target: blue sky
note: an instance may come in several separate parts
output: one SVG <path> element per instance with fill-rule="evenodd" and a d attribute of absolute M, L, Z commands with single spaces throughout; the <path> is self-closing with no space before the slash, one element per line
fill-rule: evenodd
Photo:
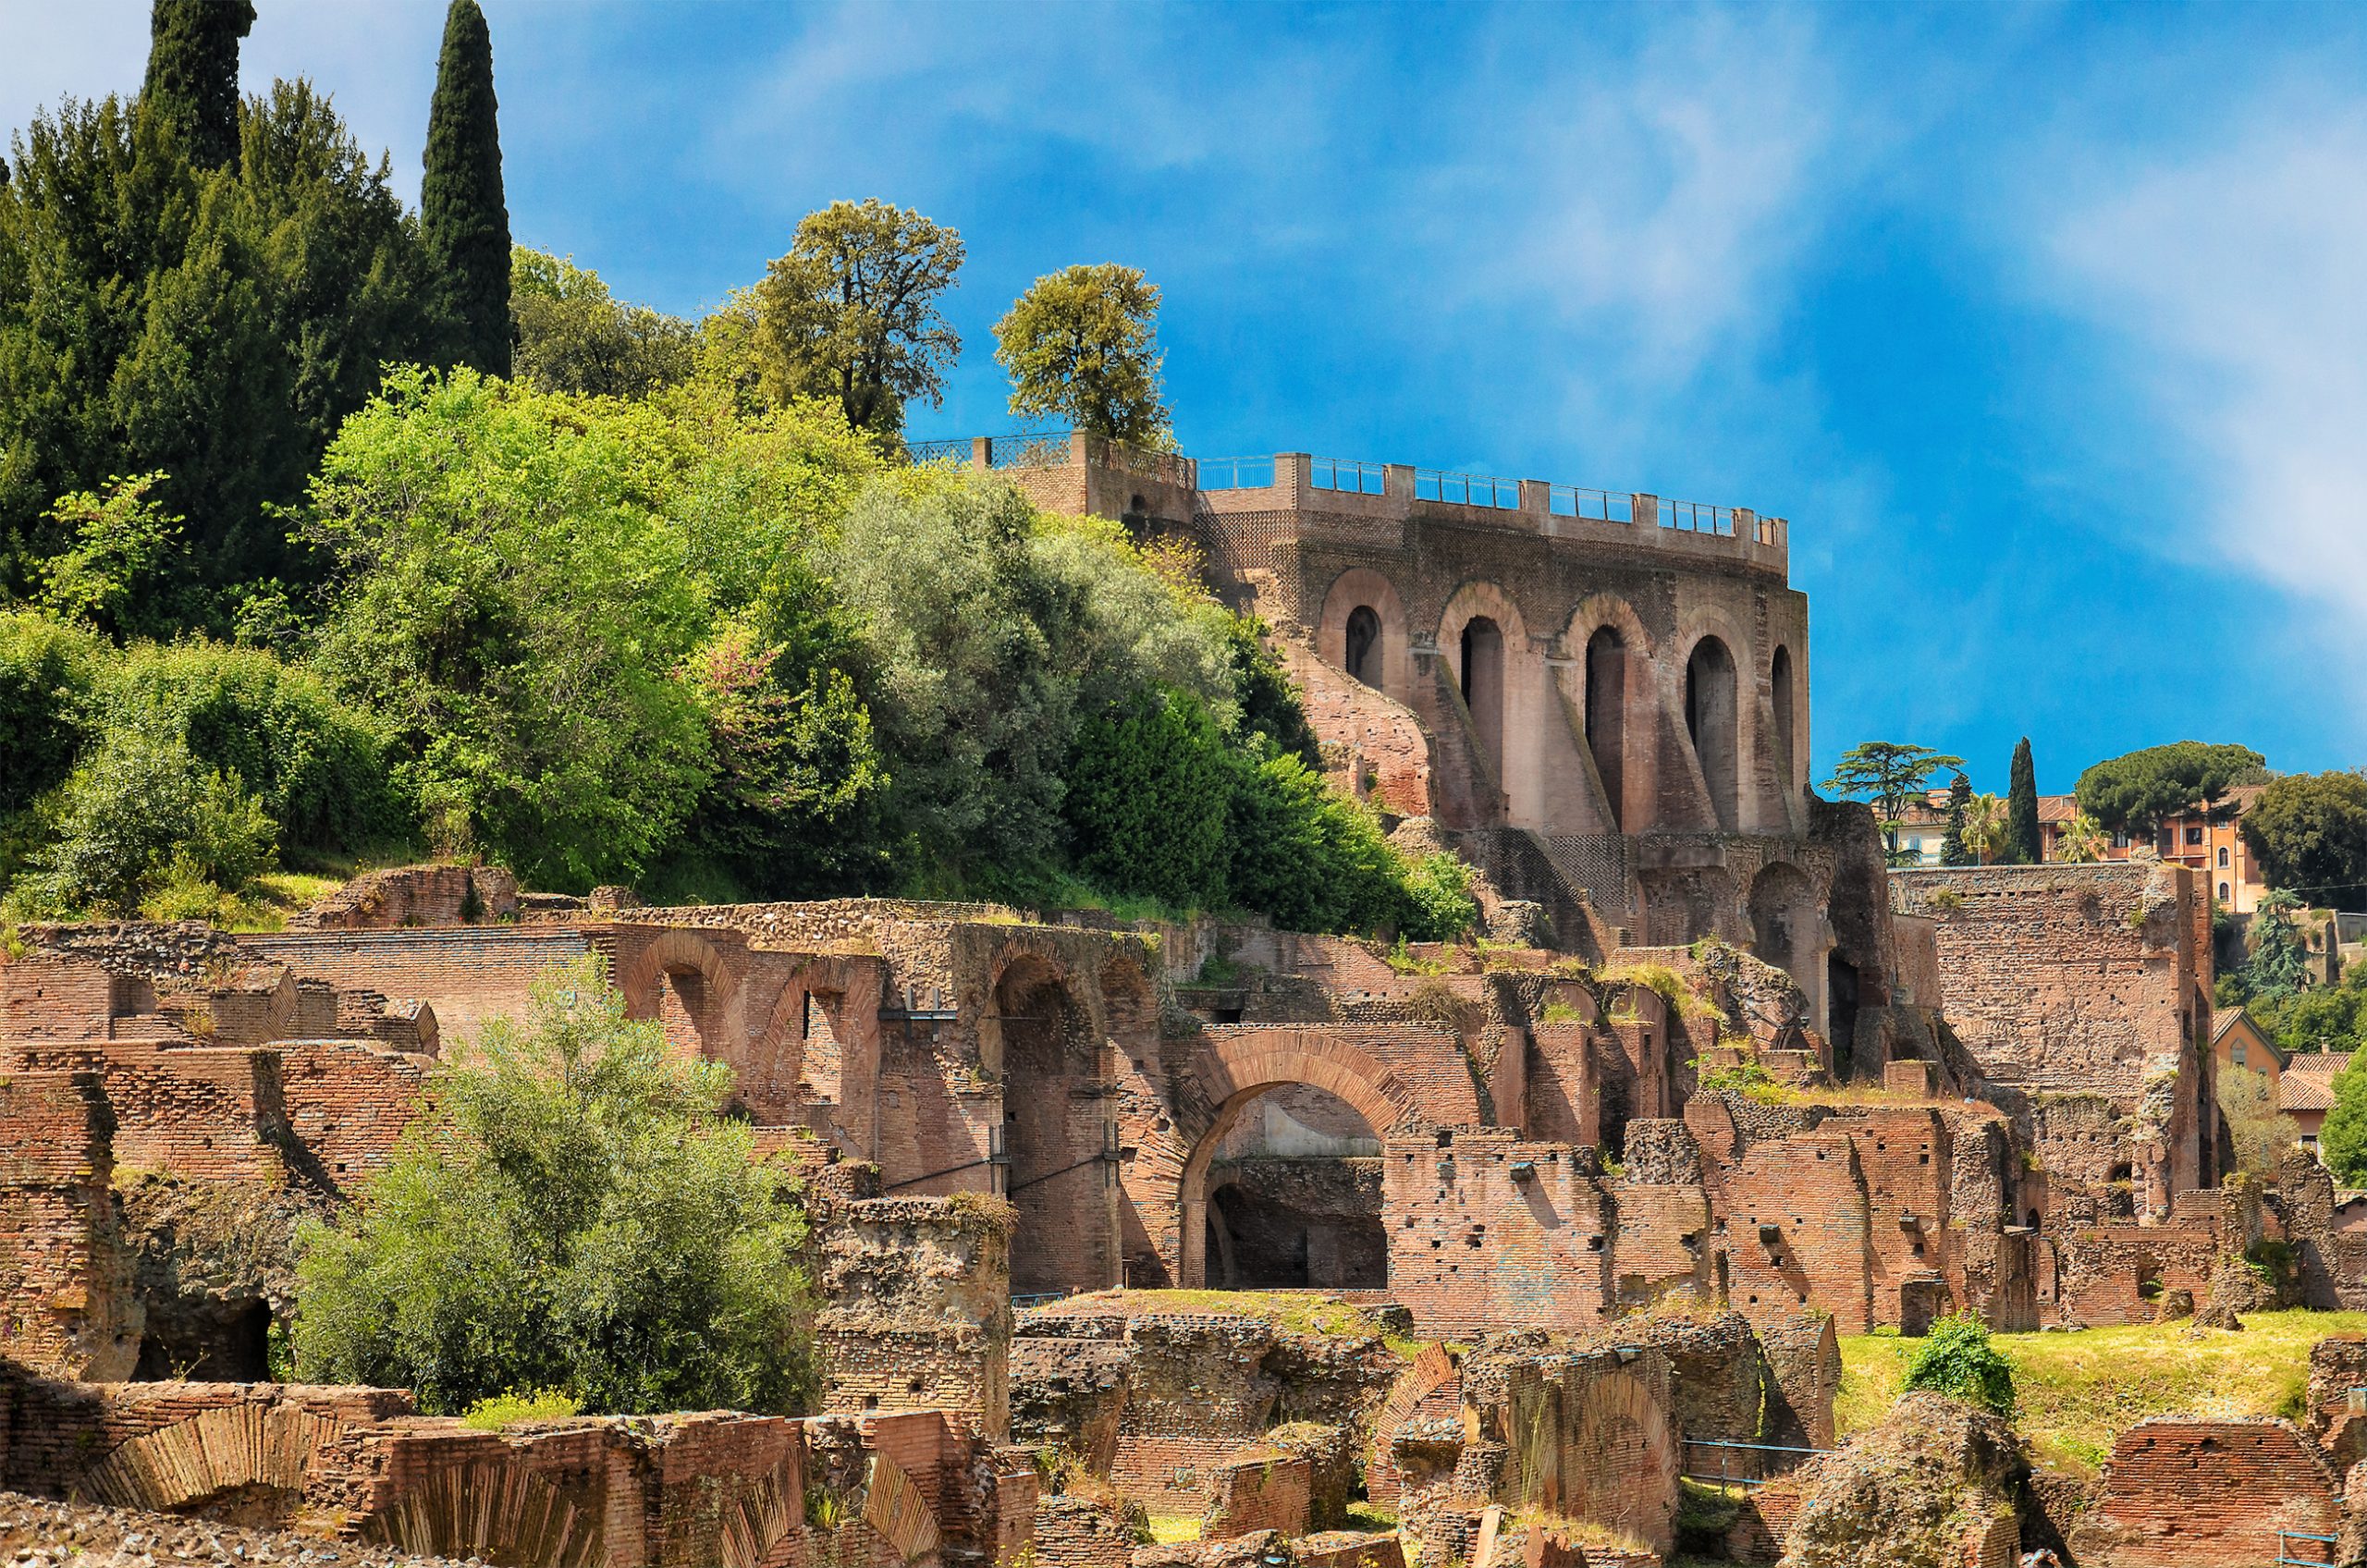
<path fill-rule="evenodd" d="M 689 312 L 759 276 L 805 211 L 838 197 L 883 196 L 961 229 L 971 259 L 948 311 L 967 346 L 944 408 L 912 413 L 921 435 L 1007 428 L 989 325 L 1033 276 L 1072 262 L 1128 262 L 1163 286 L 1167 379 L 1185 448 L 1204 457 L 1300 449 L 1747 505 L 1793 520 L 1793 582 L 1811 594 L 1816 762 L 1863 738 L 1911 740 L 1968 755 L 1979 786 L 2002 790 L 2015 738 L 2032 735 L 2042 789 L 2066 790 L 2088 760 L 2175 738 L 2248 741 L 2285 770 L 2358 765 L 2367 738 L 2367 10 L 2324 6 L 1219 6 L 598 4 L 488 0 L 516 235 L 599 270 L 623 296 Z M 246 78 L 310 74 L 414 193 L 442 6 L 260 0 Z M 137 87 L 146 41 L 143 0 L 1 0 L 0 117 L 20 127 L 39 104 Z"/>

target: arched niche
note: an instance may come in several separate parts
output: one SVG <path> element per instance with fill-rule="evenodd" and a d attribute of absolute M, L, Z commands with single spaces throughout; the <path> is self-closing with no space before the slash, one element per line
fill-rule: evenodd
<path fill-rule="evenodd" d="M 1740 710 L 1735 657 L 1724 640 L 1713 633 L 1698 639 L 1687 655 L 1684 687 L 1684 719 L 1720 828 L 1732 833 L 1739 827 Z"/>
<path fill-rule="evenodd" d="M 1787 647 L 1780 645 L 1773 651 L 1770 665 L 1770 702 L 1774 732 L 1772 738 L 1777 778 L 1786 799 L 1800 787 L 1796 715 L 1798 699 L 1792 658 Z"/>
<path fill-rule="evenodd" d="M 1812 882 L 1797 866 L 1778 861 L 1763 867 L 1752 881 L 1747 901 L 1753 953 L 1765 962 L 1788 974 L 1808 998 L 1811 1019 L 1824 1018 L 1823 998 L 1827 978 L 1824 962 L 1829 946 L 1821 901 Z"/>
<path fill-rule="evenodd" d="M 1654 676 L 1655 643 L 1631 606 L 1614 594 L 1596 594 L 1579 605 L 1560 639 L 1565 661 L 1562 692 L 1576 713 L 1583 742 L 1600 786 L 1609 817 L 1605 828 L 1628 832 L 1645 831 L 1656 824 L 1654 741 L 1659 706 Z"/>
<path fill-rule="evenodd" d="M 1400 703 L 1407 700 L 1412 677 L 1404 605 L 1394 586 L 1377 570 L 1359 567 L 1343 571 L 1328 589 L 1317 626 L 1316 652 L 1323 661 Z"/>
<path fill-rule="evenodd" d="M 1536 739 L 1537 679 L 1542 665 L 1530 655 L 1523 618 L 1510 595 L 1495 582 L 1466 582 L 1452 596 L 1441 622 L 1437 642 L 1471 720 L 1474 737 L 1515 821 L 1533 819 L 1539 789 Z"/>
<path fill-rule="evenodd" d="M 1110 1283 L 1107 1226 L 1094 1219 L 1108 1209 L 1107 1174 L 1099 1159 L 1108 1140 L 1102 1087 L 1108 1074 L 1102 1040 L 1071 977 L 1060 964 L 1041 954 L 1023 953 L 1005 962 L 991 990 L 990 1031 L 981 1030 L 981 1064 L 1002 1077 L 1004 1193 L 1018 1212 L 1011 1249 L 1012 1289 L 1020 1294 Z"/>

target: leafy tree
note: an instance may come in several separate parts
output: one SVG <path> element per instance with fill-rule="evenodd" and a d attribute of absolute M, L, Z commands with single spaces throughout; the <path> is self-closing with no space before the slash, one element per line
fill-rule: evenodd
<path fill-rule="evenodd" d="M 2353 1052 L 2349 1065 L 2335 1076 L 2332 1087 L 2334 1104 L 2327 1113 L 2320 1132 L 2320 1153 L 2340 1186 L 2355 1188 L 2367 1184 L 2367 1047 Z"/>
<path fill-rule="evenodd" d="M 1868 741 L 1846 751 L 1823 788 L 1841 795 L 1867 798 L 1874 805 L 1893 853 L 1897 853 L 1895 827 L 1909 800 L 1924 790 L 1932 775 L 1942 768 L 1962 768 L 1964 759 L 1914 744 Z"/>
<path fill-rule="evenodd" d="M 439 849 L 484 845 L 539 885 L 578 888 L 634 876 L 671 845 L 707 781 L 710 766 L 706 723 L 677 666 L 700 641 L 707 612 L 683 530 L 652 525 L 646 454 L 624 429 L 587 420 L 567 401 L 486 381 L 464 369 L 444 379 L 414 369 L 395 373 L 384 396 L 349 423 L 326 456 L 312 491 L 310 534 L 337 563 L 342 589 L 321 639 L 320 662 L 338 691 L 387 724 L 396 777 Z"/>
<path fill-rule="evenodd" d="M 2313 986 L 2275 996 L 2245 996 L 2241 1004 L 2247 1006 L 2256 1024 L 2289 1054 L 2337 1051 L 2348 1054 L 2367 1042 L 2367 963 L 2348 965 L 2337 986 Z"/>
<path fill-rule="evenodd" d="M 251 0 L 153 0 L 152 43 L 141 96 L 141 113 L 153 118 L 200 168 L 217 168 L 236 158 L 239 150 L 238 75 L 240 40 L 250 31 L 256 14 Z"/>
<path fill-rule="evenodd" d="M 276 864 L 274 826 L 235 774 L 202 771 L 183 743 L 128 729 L 110 733 L 93 757 L 74 771 L 47 809 L 55 820 L 50 840 L 32 854 L 10 900 L 22 910 L 49 915 L 138 913 L 144 900 L 173 882 L 202 885 L 210 893 L 239 893 Z"/>
<path fill-rule="evenodd" d="M 2367 775 L 2354 771 L 2280 777 L 2270 781 L 2244 813 L 2240 827 L 2247 843 L 2260 863 L 2263 879 L 2273 887 L 2308 892 L 2315 902 L 2356 908 L 2367 896 Z"/>
<path fill-rule="evenodd" d="M 2009 816 L 2006 802 L 1993 793 L 1983 792 L 1971 797 L 1965 805 L 1963 844 L 1970 864 L 1985 865 L 2000 863 L 2010 851 Z"/>
<path fill-rule="evenodd" d="M 1948 791 L 1947 827 L 1943 842 L 1942 863 L 1952 867 L 1970 864 L 1972 859 L 1965 839 L 1967 810 L 1973 793 L 1968 777 L 1959 769 L 1953 775 Z"/>
<path fill-rule="evenodd" d="M 2067 863 L 2085 864 L 2100 862 L 2104 859 L 2108 841 L 2104 829 L 2095 818 L 2084 812 L 2076 814 L 2058 839 L 2057 853 L 2059 859 Z"/>
<path fill-rule="evenodd" d="M 1321 769 L 1320 745 L 1304 709 L 1300 690 L 1273 649 L 1265 643 L 1266 627 L 1256 616 L 1245 614 L 1232 619 L 1227 633 L 1232 654 L 1233 685 L 1240 703 L 1245 734 L 1264 736 L 1276 752 L 1296 757 L 1310 769 Z"/>
<path fill-rule="evenodd" d="M 1199 700 L 1188 692 L 1147 687 L 1132 701 L 1085 722 L 1067 777 L 1066 815 L 1076 839 L 1078 870 L 1099 884 L 1118 891 L 1145 893 L 1178 909 L 1222 908 L 1227 893 L 1227 845 L 1230 770 L 1223 739 Z"/>
<path fill-rule="evenodd" d="M 452 0 L 448 15 L 430 113 L 421 193 L 421 237 L 441 284 L 453 362 L 505 378 L 511 370 L 510 276 L 512 244 L 504 192 L 489 30 L 477 0 Z"/>
<path fill-rule="evenodd" d="M 149 495 L 165 475 L 153 473 L 112 482 L 104 496 L 82 491 L 61 497 L 49 511 L 51 519 L 72 530 L 70 545 L 39 567 L 39 602 L 64 619 L 120 638 L 140 631 L 153 632 L 154 589 L 185 520 L 166 513 Z"/>
<path fill-rule="evenodd" d="M 2043 860 L 2043 840 L 2039 818 L 2034 766 L 2030 740 L 2027 736 L 2020 738 L 2012 757 L 2007 802 L 2007 841 L 2004 859 L 2021 864 L 2038 864 Z"/>
<path fill-rule="evenodd" d="M 2093 764 L 2080 774 L 2076 788 L 2078 804 L 2105 829 L 2150 833 L 2165 819 L 2219 801 L 2232 785 L 2263 776 L 2263 756 L 2247 747 L 2187 741 L 2141 750 Z"/>
<path fill-rule="evenodd" d="M 646 307 L 618 302 L 597 275 L 546 252 L 518 246 L 513 252 L 510 301 L 515 339 L 514 374 L 543 390 L 633 398 L 689 380 L 697 371 L 699 333 L 694 325 Z"/>
<path fill-rule="evenodd" d="M 777 399 L 819 396 L 838 400 L 849 423 L 859 430 L 891 435 L 902 430 L 904 402 L 914 398 L 941 403 L 945 372 L 959 354 L 960 337 L 938 312 L 939 299 L 955 281 L 965 253 L 959 233 L 874 198 L 860 203 L 840 201 L 800 222 L 791 251 L 774 262 L 755 291 L 756 326 L 754 346 L 765 387 Z"/>
<path fill-rule="evenodd" d="M 731 1086 L 729 1068 L 670 1055 L 656 1023 L 632 1023 L 593 962 L 539 983 L 526 1023 L 497 1019 L 435 1076 L 429 1105 L 350 1213 L 300 1229 L 293 1348 L 306 1378 L 412 1388 L 424 1412 L 451 1414 L 511 1390 L 555 1390 L 595 1413 L 649 1413 L 721 1407 L 793 1415 L 810 1406 L 816 1387 L 808 1226 L 792 1173 L 756 1158 L 749 1129 L 724 1114 Z"/>
<path fill-rule="evenodd" d="M 2009 1416 L 2015 1412 L 2016 1395 L 2011 1366 L 1991 1341 L 1987 1328 L 1976 1315 L 1967 1313 L 1945 1316 L 1933 1324 L 1910 1358 L 1901 1391 L 1931 1390 L 1958 1398 L 2000 1415 Z"/>
<path fill-rule="evenodd" d="M 996 325 L 997 359 L 1013 381 L 1010 407 L 1015 414 L 1057 416 L 1087 434 L 1155 448 L 1172 445 L 1171 414 L 1161 399 L 1159 373 L 1163 357 L 1156 348 L 1156 322 L 1160 295 L 1135 267 L 1077 264 L 1037 279 Z"/>

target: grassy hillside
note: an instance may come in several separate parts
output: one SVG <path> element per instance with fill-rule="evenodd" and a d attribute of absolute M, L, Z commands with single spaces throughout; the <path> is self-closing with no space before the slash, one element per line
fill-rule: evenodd
<path fill-rule="evenodd" d="M 1993 1341 L 2012 1363 L 2019 1405 L 2017 1424 L 2042 1462 L 2086 1475 L 2102 1467 L 2119 1431 L 2152 1415 L 2184 1414 L 2220 1417 L 2303 1415 L 2310 1348 L 2328 1335 L 2367 1333 L 2367 1314 L 2288 1311 L 2248 1316 L 2244 1332 L 2204 1331 L 2191 1338 L 2187 1323 L 2046 1333 L 1995 1335 Z M 1847 1336 L 1840 1341 L 1845 1368 L 1835 1421 L 1843 1438 L 1874 1424 L 1891 1408 L 1918 1341 L 1892 1337 Z"/>

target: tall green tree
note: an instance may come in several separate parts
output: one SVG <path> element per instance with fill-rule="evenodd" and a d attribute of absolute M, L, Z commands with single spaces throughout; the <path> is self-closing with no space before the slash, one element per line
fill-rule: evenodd
<path fill-rule="evenodd" d="M 2032 752 L 2028 736 L 2019 740 L 2012 757 L 2007 809 L 2008 858 L 2015 864 L 2036 864 L 2044 857 Z"/>
<path fill-rule="evenodd" d="M 2355 909 L 2367 898 L 2367 774 L 2336 771 L 2315 775 L 2286 776 L 2271 781 L 2244 813 L 2240 828 L 2269 886 L 2307 893 L 2312 903 Z"/>
<path fill-rule="evenodd" d="M 2334 1102 L 2325 1118 L 2320 1133 L 2320 1152 L 2338 1185 L 2351 1188 L 2367 1184 L 2367 1046 L 2353 1051 L 2349 1065 L 2336 1074 L 2332 1084 Z"/>
<path fill-rule="evenodd" d="M 421 233 L 429 257 L 438 275 L 452 361 L 505 378 L 511 371 L 510 287 L 512 243 L 503 186 L 491 43 L 478 0 L 451 0 L 430 111 L 422 189 Z"/>
<path fill-rule="evenodd" d="M 776 399 L 821 396 L 838 400 L 850 425 L 885 435 L 901 432 L 905 402 L 917 398 L 935 406 L 942 401 L 945 374 L 959 355 L 960 338 L 939 311 L 940 297 L 953 286 L 965 256 L 961 236 L 917 213 L 873 199 L 862 202 L 838 202 L 801 221 L 790 252 L 772 263 L 757 287 L 755 347 L 766 389 Z"/>
<path fill-rule="evenodd" d="M 2105 828 L 2149 835 L 2163 820 L 2198 807 L 2214 805 L 2234 784 L 2266 777 L 2262 754 L 2245 746 L 2186 741 L 2145 749 L 2099 762 L 2083 770 L 2076 784 L 2078 804 Z"/>
<path fill-rule="evenodd" d="M 1012 380 L 1010 408 L 1014 414 L 1057 416 L 1090 435 L 1157 449 L 1172 445 L 1171 418 L 1161 398 L 1160 372 L 1163 356 L 1156 346 L 1156 321 L 1161 295 L 1138 269 L 1114 264 L 1075 265 L 1037 279 L 996 325 L 998 361 Z"/>
<path fill-rule="evenodd" d="M 1943 840 L 1942 864 L 1952 866 L 1967 864 L 1970 859 L 1965 838 L 1967 808 L 1973 793 L 1968 777 L 1959 769 L 1953 775 L 1949 788 L 1946 831 Z"/>
<path fill-rule="evenodd" d="M 183 149 L 192 163 L 202 169 L 217 168 L 235 160 L 239 152 L 239 41 L 250 32 L 256 14 L 251 0 L 153 0 L 152 43 L 141 96 L 141 111 Z"/>
<path fill-rule="evenodd" d="M 640 398 L 655 388 L 684 383 L 696 372 L 700 334 L 695 325 L 649 308 L 618 301 L 597 274 L 546 252 L 518 246 L 513 252 L 510 302 L 515 340 L 514 374 L 542 390 Z"/>

